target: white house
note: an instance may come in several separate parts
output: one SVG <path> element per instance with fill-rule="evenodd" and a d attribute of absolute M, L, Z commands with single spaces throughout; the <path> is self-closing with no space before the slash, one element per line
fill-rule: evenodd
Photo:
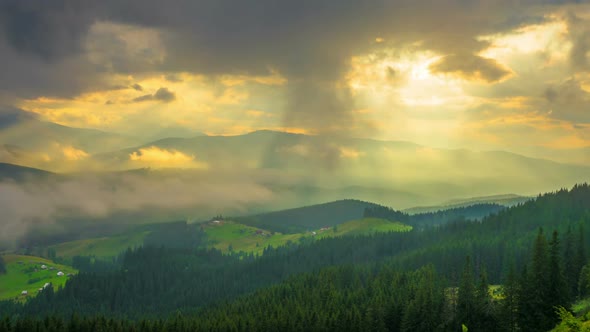
<path fill-rule="evenodd" d="M 41 269 L 46 270 L 47 268 L 47 266 L 45 265 L 41 265 Z"/>
<path fill-rule="evenodd" d="M 28 295 L 28 291 L 27 290 L 23 290 L 21 293 L 21 295 L 25 295 L 24 296 Z"/>
<path fill-rule="evenodd" d="M 57 272 L 57 276 L 64 276 L 65 275 L 62 271 L 58 271 L 60 272 Z"/>

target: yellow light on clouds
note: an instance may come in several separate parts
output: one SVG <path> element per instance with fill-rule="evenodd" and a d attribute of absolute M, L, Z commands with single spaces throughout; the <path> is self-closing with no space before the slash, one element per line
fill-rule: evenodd
<path fill-rule="evenodd" d="M 84 151 L 80 149 L 78 149 L 72 146 L 62 147 L 62 151 L 66 159 L 72 161 L 76 161 L 81 160 L 86 158 L 90 155 Z"/>
<path fill-rule="evenodd" d="M 378 104 L 382 105 L 389 104 L 393 101 L 406 106 L 426 106 L 431 107 L 445 104 L 451 108 L 465 105 L 473 100 L 463 92 L 461 80 L 441 75 L 434 75 L 429 69 L 432 64 L 440 60 L 443 56 L 430 52 L 415 52 L 411 53 L 405 53 L 400 56 L 392 56 L 380 58 L 373 54 L 352 58 L 352 68 L 348 76 L 349 85 L 355 94 L 364 94 L 371 104 Z"/>
<path fill-rule="evenodd" d="M 544 24 L 531 25 L 522 27 L 506 34 L 499 34 L 480 36 L 479 40 L 490 42 L 491 46 L 480 53 L 479 56 L 495 59 L 501 62 L 510 63 L 516 55 L 521 56 L 524 54 L 543 53 L 547 58 L 547 65 L 557 61 L 561 61 L 566 59 L 572 46 L 567 36 L 568 32 L 567 22 L 562 17 L 553 15 L 548 17 L 551 21 Z"/>
<path fill-rule="evenodd" d="M 194 156 L 190 156 L 176 150 L 171 150 L 161 149 L 155 146 L 150 146 L 152 147 L 138 149 L 140 151 L 135 151 L 129 155 L 129 160 L 135 165 L 139 165 L 143 167 L 168 168 L 191 168 L 206 169 L 208 168 L 207 164 L 196 160 Z"/>

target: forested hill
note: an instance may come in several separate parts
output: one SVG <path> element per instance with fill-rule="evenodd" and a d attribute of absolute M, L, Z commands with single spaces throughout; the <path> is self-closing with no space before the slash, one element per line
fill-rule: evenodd
<path fill-rule="evenodd" d="M 377 204 L 358 200 L 348 199 L 321 204 L 261 214 L 252 216 L 233 218 L 236 222 L 264 229 L 284 233 L 298 233 L 325 227 L 331 227 L 352 220 L 363 218 L 378 218 L 410 224 L 415 227 L 421 228 L 431 226 L 438 226 L 453 221 L 469 219 L 479 219 L 506 208 L 497 204 L 476 204 L 468 206 L 411 215 L 404 212 Z"/>
<path fill-rule="evenodd" d="M 587 262 L 590 233 L 590 187 L 585 184 L 540 196 L 527 203 L 501 211 L 478 222 L 466 221 L 454 222 L 435 228 L 418 231 L 325 239 L 299 245 L 293 244 L 275 249 L 266 249 L 263 256 L 225 256 L 216 251 L 146 248 L 127 252 L 119 271 L 94 274 L 83 273 L 71 279 L 63 290 L 44 292 L 24 305 L 5 302 L 0 305 L 0 314 L 40 317 L 55 312 L 68 319 L 74 311 L 85 316 L 103 315 L 108 317 L 163 318 L 180 311 L 187 315 L 179 318 L 177 323 L 192 327 L 237 329 L 287 330 L 300 328 L 337 329 L 341 322 L 353 330 L 366 330 L 368 326 L 375 326 L 377 330 L 408 331 L 458 330 L 463 322 L 473 331 L 501 331 L 516 327 L 524 331 L 548 331 L 557 320 L 553 305 L 568 306 L 578 293 L 578 281 Z M 491 300 L 486 292 L 488 284 L 507 284 L 503 298 Z M 260 292 L 236 302 L 231 300 L 256 290 Z M 460 286 L 458 294 L 441 295 L 455 286 Z M 402 271 L 421 269 L 415 276 Z M 300 320 L 314 325 L 297 325 Z M 528 314 L 516 317 L 514 311 Z M 194 317 L 189 313 L 202 312 Z"/>
<path fill-rule="evenodd" d="M 369 207 L 376 207 L 376 204 L 357 200 L 347 199 L 321 204 L 279 211 L 267 213 L 246 217 L 235 218 L 237 222 L 260 228 L 283 233 L 296 233 L 303 232 L 324 227 L 330 227 L 348 221 L 362 218 L 365 209 Z"/>
<path fill-rule="evenodd" d="M 410 214 L 387 207 L 378 205 L 365 208 L 364 217 L 371 217 L 403 222 L 411 225 L 420 229 L 426 227 L 443 225 L 449 222 L 462 221 L 467 219 L 476 220 L 480 220 L 485 217 L 505 209 L 505 207 L 501 205 L 490 203 L 482 203 L 472 205 L 438 210 L 434 212 L 427 212 L 414 214 Z"/>

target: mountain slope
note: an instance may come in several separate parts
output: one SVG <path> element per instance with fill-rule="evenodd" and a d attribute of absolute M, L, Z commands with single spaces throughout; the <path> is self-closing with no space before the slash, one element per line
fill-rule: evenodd
<path fill-rule="evenodd" d="M 295 233 L 308 231 L 326 227 L 331 227 L 348 221 L 362 218 L 365 208 L 375 206 L 376 204 L 357 200 L 342 200 L 333 202 L 279 211 L 261 214 L 248 217 L 234 218 L 237 222 L 273 231 L 285 233 Z"/>
<path fill-rule="evenodd" d="M 56 144 L 65 147 L 71 146 L 89 153 L 104 152 L 140 144 L 140 140 L 134 137 L 111 133 L 93 129 L 74 128 L 35 119 L 27 119 L 27 120 L 16 122 L 7 127 L 3 128 L 0 132 L 0 143 L 13 145 L 32 150 L 38 151 L 49 147 Z"/>

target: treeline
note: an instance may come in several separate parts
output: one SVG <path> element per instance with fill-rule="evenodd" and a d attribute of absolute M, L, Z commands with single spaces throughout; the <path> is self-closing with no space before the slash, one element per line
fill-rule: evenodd
<path fill-rule="evenodd" d="M 412 271 L 431 264 L 450 286 L 460 284 L 462 277 L 461 268 L 465 262 L 465 256 L 470 255 L 476 276 L 486 267 L 486 280 L 493 284 L 503 283 L 510 271 L 532 271 L 531 248 L 537 240 L 539 227 L 557 230 L 563 241 L 559 254 L 571 300 L 578 291 L 578 279 L 581 259 L 568 262 L 573 257 L 586 257 L 588 253 L 585 245 L 590 227 L 578 227 L 590 222 L 590 188 L 585 184 L 570 189 L 544 195 L 522 205 L 501 211 L 478 222 L 465 221 L 453 222 L 437 228 L 406 233 L 384 233 L 367 236 L 332 238 L 315 241 L 307 245 L 290 245 L 274 249 L 266 248 L 262 257 L 239 253 L 224 255 L 214 250 L 146 247 L 128 251 L 125 255 L 120 269 L 106 274 L 82 273 L 70 279 L 63 290 L 43 292 L 23 305 L 11 302 L 0 302 L 0 314 L 42 317 L 57 313 L 65 319 L 76 312 L 82 316 L 94 316 L 163 319 L 179 310 L 186 314 L 205 308 L 220 301 L 228 301 L 272 285 L 276 285 L 288 278 L 297 278 L 302 274 L 316 272 L 328 267 L 371 263 L 379 271 L 385 268 L 398 271 Z"/>
<path fill-rule="evenodd" d="M 197 248 L 205 246 L 206 242 L 206 233 L 196 224 L 189 224 L 185 221 L 179 221 L 177 222 L 151 225 L 149 226 L 150 232 L 144 239 L 144 245 L 147 246 L 174 248 Z"/>
<path fill-rule="evenodd" d="M 3 274 L 5 274 L 7 272 L 6 265 L 5 261 L 3 259 L 1 255 L 0 258 L 0 275 Z"/>
<path fill-rule="evenodd" d="M 406 223 L 410 221 L 410 215 L 401 211 L 393 209 L 394 208 L 378 205 L 374 206 L 365 208 L 363 213 L 363 217 L 368 218 L 377 218 Z"/>
<path fill-rule="evenodd" d="M 502 205 L 491 203 L 482 203 L 469 206 L 452 208 L 433 212 L 421 213 L 410 216 L 409 224 L 415 227 L 421 227 L 419 228 L 434 226 L 439 226 L 454 221 L 469 219 L 472 220 L 480 220 L 486 216 L 496 213 L 506 208 Z"/>
<path fill-rule="evenodd" d="M 365 208 L 364 213 L 364 217 L 371 217 L 403 222 L 420 229 L 427 227 L 438 226 L 451 222 L 468 220 L 479 220 L 486 216 L 494 214 L 506 208 L 498 204 L 486 203 L 481 203 L 463 207 L 459 207 L 431 212 L 420 213 L 411 215 L 385 206 L 374 206 Z"/>

